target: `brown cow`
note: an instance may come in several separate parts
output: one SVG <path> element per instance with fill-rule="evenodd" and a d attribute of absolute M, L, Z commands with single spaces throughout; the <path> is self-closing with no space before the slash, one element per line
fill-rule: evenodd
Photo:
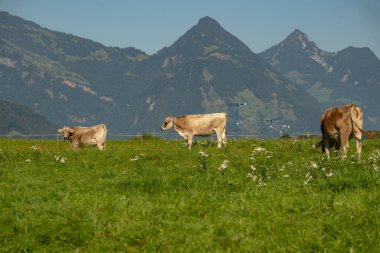
<path fill-rule="evenodd" d="M 99 124 L 99 125 L 88 127 L 84 127 L 80 126 L 72 127 L 65 126 L 61 129 L 57 129 L 59 133 L 63 133 L 64 140 L 69 140 L 73 149 L 80 147 L 87 146 L 97 146 L 99 150 L 105 149 L 106 145 L 106 141 L 107 129 L 105 124 Z"/>
<path fill-rule="evenodd" d="M 209 136 L 214 133 L 216 133 L 218 140 L 218 147 L 219 149 L 222 145 L 226 146 L 226 125 L 227 115 L 224 111 L 223 113 L 204 114 L 192 115 L 186 115 L 178 117 L 168 116 L 161 127 L 162 130 L 167 130 L 173 128 L 186 140 L 190 149 L 191 149 L 193 136 Z"/>
<path fill-rule="evenodd" d="M 322 152 L 325 152 L 328 158 L 330 157 L 330 148 L 335 146 L 335 149 L 339 150 L 341 145 L 343 146 L 343 158 L 346 157 L 349 146 L 349 140 L 354 137 L 356 141 L 356 147 L 359 159 L 360 159 L 362 147 L 361 139 L 363 134 L 372 137 L 369 133 L 363 130 L 363 114 L 360 108 L 354 104 L 347 105 L 338 107 L 330 108 L 324 111 L 321 117 L 321 123 L 322 141 L 315 145 L 322 147 Z"/>

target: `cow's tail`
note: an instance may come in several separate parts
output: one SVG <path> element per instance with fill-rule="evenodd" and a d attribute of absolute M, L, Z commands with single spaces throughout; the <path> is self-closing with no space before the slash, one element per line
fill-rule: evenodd
<path fill-rule="evenodd" d="M 360 120 L 362 121 L 363 114 L 362 113 L 361 109 L 357 106 L 353 104 L 351 108 L 351 119 L 352 127 L 357 129 L 364 135 L 369 138 L 373 138 L 376 137 L 377 134 L 380 134 L 380 131 L 365 131 L 363 128 L 362 130 L 362 126 L 359 126 L 357 122 Z"/>
<path fill-rule="evenodd" d="M 317 148 L 322 147 L 323 143 L 323 140 L 319 141 L 318 143 L 314 144 L 314 147 Z"/>
<path fill-rule="evenodd" d="M 101 124 L 102 128 L 103 126 L 104 132 L 104 139 L 106 139 L 107 133 L 107 128 L 105 124 Z"/>
<path fill-rule="evenodd" d="M 104 150 L 106 147 L 106 140 L 107 132 L 107 128 L 105 124 L 101 124 L 101 126 L 102 126 L 104 131 L 103 134 L 103 142 L 104 140 L 103 145 Z"/>

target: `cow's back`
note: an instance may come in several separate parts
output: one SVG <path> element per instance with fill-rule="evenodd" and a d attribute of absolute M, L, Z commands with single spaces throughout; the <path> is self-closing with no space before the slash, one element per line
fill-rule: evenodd
<path fill-rule="evenodd" d="M 76 135 L 79 140 L 81 144 L 89 145 L 93 145 L 98 143 L 103 144 L 106 140 L 107 129 L 105 125 L 103 124 L 99 124 L 99 125 L 87 127 L 76 127 L 75 135 Z"/>
<path fill-rule="evenodd" d="M 347 105 L 345 106 L 330 108 L 324 111 L 321 118 L 321 130 L 323 134 L 326 134 L 333 135 L 345 129 L 350 131 L 352 129 L 351 118 L 351 111 L 354 105 Z"/>
<path fill-rule="evenodd" d="M 180 117 L 181 123 L 183 128 L 194 133 L 196 135 L 208 135 L 212 134 L 215 130 L 217 128 L 221 128 L 221 129 L 225 128 L 227 115 L 226 113 L 215 113 L 211 114 L 188 115 Z"/>
<path fill-rule="evenodd" d="M 362 134 L 363 130 L 363 113 L 361 109 L 358 106 L 354 105 L 351 110 L 352 128 L 353 135 L 357 138 L 361 139 Z"/>
<path fill-rule="evenodd" d="M 99 124 L 99 125 L 92 127 L 94 128 L 94 132 L 93 137 L 97 142 L 104 143 L 106 141 L 107 129 L 105 124 Z"/>

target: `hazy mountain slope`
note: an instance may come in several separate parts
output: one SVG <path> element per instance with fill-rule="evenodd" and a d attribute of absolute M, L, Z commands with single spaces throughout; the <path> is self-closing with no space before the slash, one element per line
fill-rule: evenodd
<path fill-rule="evenodd" d="M 13 134 L 51 134 L 56 133 L 58 127 L 47 120 L 45 117 L 33 112 L 32 110 L 24 106 L 19 105 L 2 100 L 0 100 L 0 135 Z"/>
<path fill-rule="evenodd" d="M 46 116 L 52 121 L 60 125 L 67 124 L 95 124 L 99 122 L 104 122 L 117 130 L 119 120 L 125 115 L 119 108 L 126 105 L 125 98 L 137 94 L 131 94 L 134 86 L 138 86 L 139 82 L 134 81 L 138 75 L 132 68 L 139 67 L 138 62 L 148 56 L 142 52 L 132 48 L 121 49 L 117 48 L 108 48 L 98 43 L 68 34 L 51 31 L 41 27 L 36 24 L 0 11 L 0 30 L 1 34 L 0 43 L 0 69 L 1 73 L 0 98 L 7 99 L 30 107 Z"/>
<path fill-rule="evenodd" d="M 268 132 L 268 119 L 282 119 L 278 122 L 290 125 L 293 131 L 317 131 L 321 107 L 315 98 L 298 86 L 288 80 L 278 71 L 255 54 L 242 42 L 209 17 L 203 18 L 172 45 L 151 56 L 133 48 L 111 48 L 92 41 L 68 34 L 52 31 L 4 12 L 0 12 L 0 30 L 1 34 L 0 53 L 0 98 L 25 105 L 40 113 L 58 125 L 87 125 L 107 123 L 110 132 L 144 132 L 159 131 L 164 116 L 170 113 L 177 115 L 191 113 L 199 113 L 225 111 L 229 114 L 229 131 L 234 131 L 236 103 L 247 102 L 247 106 L 240 107 L 240 128 L 245 131 L 254 132 Z"/>
<path fill-rule="evenodd" d="M 208 112 L 227 111 L 229 115 L 229 129 L 234 132 L 235 117 L 235 104 L 247 101 L 247 107 L 241 107 L 240 115 L 242 119 L 239 127 L 246 131 L 261 132 L 268 131 L 267 120 L 273 118 L 282 118 L 283 122 L 291 125 L 294 130 L 301 131 L 308 129 L 318 129 L 319 118 L 315 119 L 312 115 L 318 114 L 321 110 L 317 101 L 307 93 L 286 79 L 277 71 L 266 63 L 249 49 L 245 44 L 224 29 L 214 20 L 208 17 L 204 17 L 172 45 L 160 51 L 147 60 L 150 67 L 148 72 L 153 74 L 150 87 L 146 91 L 144 105 L 137 109 L 134 123 L 138 129 L 143 125 L 147 125 L 151 119 L 161 122 L 164 116 L 170 113 L 176 115 Z M 152 126 L 152 130 L 158 129 L 159 125 Z M 141 119 L 141 115 L 149 115 L 145 119 Z"/>
<path fill-rule="evenodd" d="M 359 48 L 349 47 L 335 53 L 324 51 L 318 48 L 316 44 L 308 39 L 308 36 L 299 30 L 295 30 L 283 41 L 260 54 L 261 57 L 291 80 L 298 84 L 306 90 L 326 107 L 341 105 L 351 103 L 355 103 L 362 107 L 365 117 L 365 125 L 369 128 L 380 128 L 380 112 L 378 109 L 378 99 L 380 92 L 380 61 L 369 48 Z"/>

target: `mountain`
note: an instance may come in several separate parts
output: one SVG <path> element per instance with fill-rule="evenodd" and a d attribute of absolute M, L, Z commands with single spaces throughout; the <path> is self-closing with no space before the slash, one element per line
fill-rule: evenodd
<path fill-rule="evenodd" d="M 268 131 L 268 119 L 279 118 L 286 124 L 290 124 L 295 131 L 305 131 L 309 129 L 318 129 L 319 118 L 315 119 L 311 116 L 320 113 L 319 103 L 310 95 L 289 81 L 279 72 L 270 66 L 254 53 L 240 40 L 228 32 L 217 22 L 209 17 L 204 17 L 195 25 L 169 47 L 163 49 L 146 60 L 148 64 L 147 72 L 151 74 L 150 84 L 144 93 L 144 103 L 137 108 L 133 124 L 140 128 L 152 121 L 161 123 L 163 118 L 169 114 L 178 115 L 192 113 L 214 112 L 225 111 L 229 114 L 229 130 L 234 132 L 236 103 L 247 102 L 247 106 L 240 106 L 240 128 L 245 131 L 256 132 L 263 132 Z M 146 115 L 145 119 L 140 119 L 141 115 Z"/>
<path fill-rule="evenodd" d="M 44 117 L 34 112 L 29 108 L 2 100 L 0 100 L 0 135 L 12 135 L 22 134 L 26 135 L 33 134 L 51 134 L 56 133 L 58 127 L 50 122 Z"/>
<path fill-rule="evenodd" d="M 24 105 L 45 116 L 57 125 L 89 125 L 106 122 L 111 133 L 159 132 L 164 117 L 170 114 L 174 115 L 226 111 L 229 115 L 228 131 L 234 131 L 235 122 L 236 104 L 247 102 L 247 106 L 240 106 L 240 130 L 263 134 L 268 131 L 268 120 L 276 119 L 285 124 L 290 124 L 292 131 L 318 131 L 320 109 L 320 103 L 312 96 L 298 85 L 285 78 L 281 73 L 248 48 L 244 43 L 227 31 L 216 21 L 209 17 L 204 17 L 169 47 L 164 48 L 153 55 L 147 55 L 139 49 L 107 47 L 99 43 L 72 35 L 48 30 L 34 23 L 9 14 L 0 11 L 0 98 Z"/>
<path fill-rule="evenodd" d="M 50 31 L 36 24 L 11 15 L 5 12 L 0 12 L 0 99 L 4 99 L 30 107 L 36 112 L 46 116 L 49 120 L 58 125 L 91 125 L 103 122 L 116 131 L 122 131 L 117 121 L 123 121 L 127 117 L 123 111 L 130 97 L 134 98 L 141 85 L 139 68 L 142 69 L 139 64 L 147 55 L 142 51 L 132 48 L 123 49 L 106 47 L 93 41 L 68 34 Z"/>
<path fill-rule="evenodd" d="M 359 48 L 349 47 L 337 52 L 328 52 L 320 49 L 314 42 L 310 41 L 306 34 L 297 29 L 290 34 L 287 38 L 278 44 L 259 54 L 262 58 L 292 81 L 302 87 L 310 94 L 326 107 L 341 105 L 351 103 L 355 103 L 361 107 L 364 112 L 366 128 L 380 129 L 380 112 L 378 109 L 378 97 L 380 93 L 380 61 L 369 48 Z"/>

